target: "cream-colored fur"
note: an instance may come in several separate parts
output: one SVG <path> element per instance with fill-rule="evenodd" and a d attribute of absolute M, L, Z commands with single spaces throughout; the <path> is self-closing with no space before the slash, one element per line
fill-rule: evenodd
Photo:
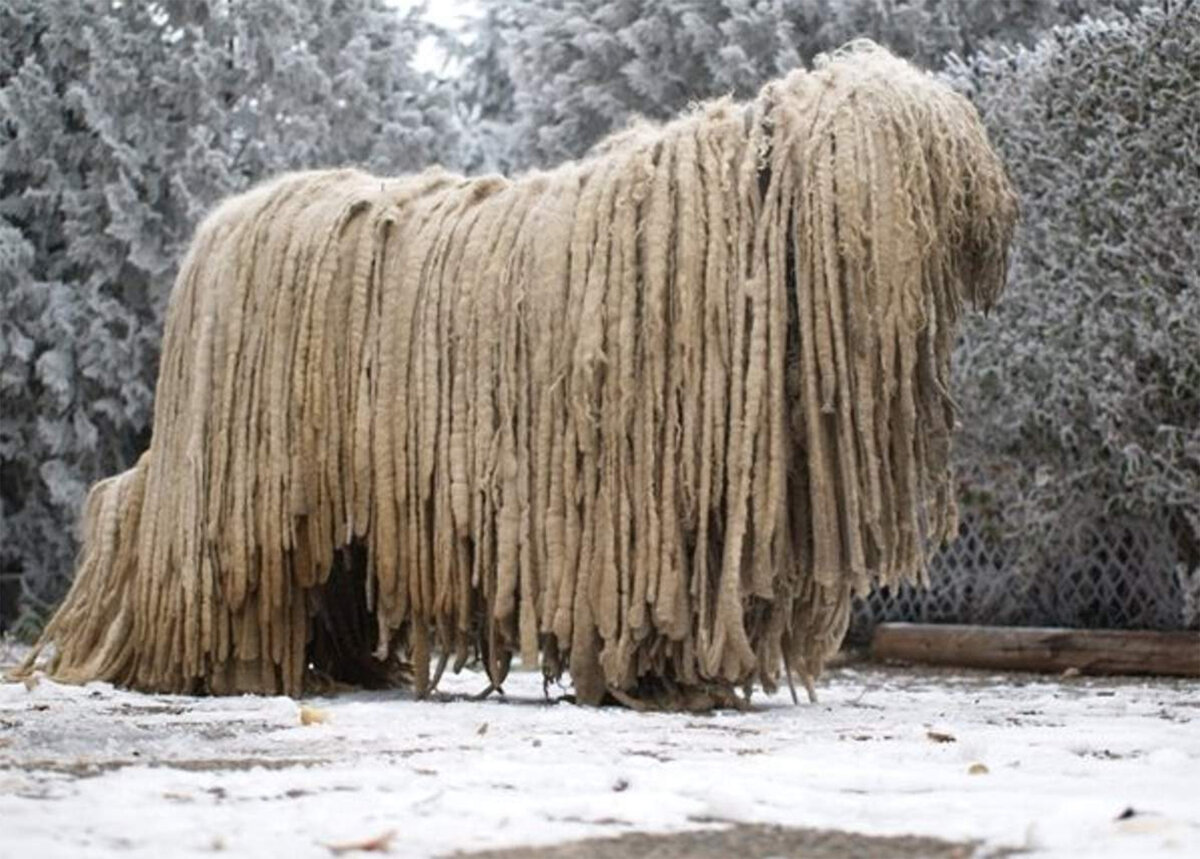
<path fill-rule="evenodd" d="M 66 680 L 104 679 L 146 690 L 301 692 L 306 674 L 306 647 L 336 550 L 357 540 L 367 545 L 366 602 L 382 655 L 403 653 L 421 693 L 431 688 L 431 660 L 481 655 L 496 687 L 517 651 L 555 678 L 568 668 L 580 700 L 687 707 L 724 703 L 756 681 L 771 689 L 786 669 L 810 682 L 844 634 L 853 592 L 919 577 L 927 545 L 955 529 L 947 459 L 954 416 L 947 384 L 955 326 L 964 300 L 989 305 L 1003 285 L 1016 201 L 971 105 L 932 78 L 870 45 L 854 45 L 817 68 L 767 85 L 751 103 L 711 102 L 667 126 L 627 130 L 586 160 L 518 178 L 464 178 L 438 170 L 389 180 L 346 169 L 288 175 L 224 203 L 200 226 L 175 287 L 166 328 L 151 448 L 132 470 L 96 485 L 87 504 L 85 546 L 74 587 L 43 637 L 58 647 L 51 671 Z"/>

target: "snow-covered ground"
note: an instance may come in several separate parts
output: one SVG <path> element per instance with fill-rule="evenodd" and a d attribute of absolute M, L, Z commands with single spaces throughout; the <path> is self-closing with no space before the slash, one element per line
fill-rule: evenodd
<path fill-rule="evenodd" d="M 1200 696 L 1195 684 L 1170 680 L 1056 679 L 849 665 L 830 672 L 819 685 L 820 704 L 793 706 L 786 694 L 763 700 L 749 713 L 647 714 L 546 702 L 538 674 L 511 676 L 506 699 L 465 700 L 486 685 L 481 675 L 468 673 L 443 680 L 443 700 L 417 702 L 405 693 L 356 693 L 302 702 L 281 698 L 206 699 L 129 693 L 100 683 L 77 688 L 49 682 L 0 684 L 0 857 L 227 855 L 329 857 L 329 846 L 383 837 L 393 856 L 430 856 L 465 850 L 551 843 L 637 831 L 666 832 L 738 822 L 762 822 L 880 834 L 909 833 L 983 842 L 979 856 L 1004 847 L 1031 849 L 1036 856 L 1200 856 Z"/>

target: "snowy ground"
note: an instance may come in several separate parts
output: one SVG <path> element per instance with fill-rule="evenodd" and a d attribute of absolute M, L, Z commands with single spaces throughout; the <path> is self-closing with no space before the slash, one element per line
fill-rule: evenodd
<path fill-rule="evenodd" d="M 396 856 L 424 856 L 645 832 L 713 830 L 735 823 L 767 823 L 871 834 L 916 834 L 977 843 L 977 857 L 1016 847 L 1040 856 L 1200 856 L 1200 693 L 1186 682 L 963 674 L 859 665 L 835 669 L 820 682 L 820 704 L 793 706 L 786 694 L 762 700 L 752 712 L 661 716 L 546 702 L 539 675 L 517 674 L 507 683 L 507 700 L 463 701 L 486 685 L 481 675 L 465 674 L 443 681 L 444 700 L 419 702 L 402 693 L 361 693 L 307 700 L 301 705 L 284 698 L 201 699 L 129 693 L 104 685 L 0 684 L 0 857 L 210 855 L 329 857 L 334 846 L 372 841 Z M 728 837 L 767 830 L 741 827 Z"/>

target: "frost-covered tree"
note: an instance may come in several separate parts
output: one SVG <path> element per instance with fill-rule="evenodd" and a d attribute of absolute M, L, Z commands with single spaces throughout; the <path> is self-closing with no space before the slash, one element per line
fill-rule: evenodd
<path fill-rule="evenodd" d="M 510 90 L 501 102 L 482 102 L 481 117 L 507 123 L 508 136 L 500 136 L 502 166 L 522 167 L 576 157 L 611 130 L 625 124 L 635 114 L 657 119 L 673 115 L 691 102 L 722 92 L 746 97 L 764 80 L 800 63 L 797 40 L 781 0 L 759 3 L 727 0 L 514 0 L 482 19 L 474 35 L 479 57 L 492 57 L 491 62 L 467 68 L 468 84 L 483 96 Z"/>
<path fill-rule="evenodd" d="M 469 21 L 466 27 L 440 32 L 440 45 L 458 72 L 450 75 L 447 83 L 453 88 L 458 119 L 466 133 L 462 134 L 455 165 L 470 174 L 503 170 L 510 166 L 507 149 L 510 143 L 511 119 L 514 114 L 514 86 L 508 72 L 504 47 L 507 41 L 505 34 L 513 25 L 512 11 L 504 4 L 497 3 L 490 6 L 476 19 Z"/>
<path fill-rule="evenodd" d="M 0 623 L 12 617 L 18 590 L 26 607 L 36 611 L 58 595 L 70 572 L 75 543 L 72 525 L 89 482 L 127 467 L 148 440 L 162 312 L 177 260 L 198 218 L 215 200 L 274 171 L 349 163 L 394 172 L 420 168 L 453 145 L 453 121 L 444 95 L 409 64 L 424 27 L 416 13 L 401 18 L 385 0 L 321 0 L 317 2 L 198 0 L 131 3 L 108 0 L 0 0 Z"/>
<path fill-rule="evenodd" d="M 866 36 L 925 67 L 938 67 L 949 51 L 965 57 L 994 42 L 1032 43 L 1035 34 L 1054 24 L 1077 20 L 1084 12 L 1134 4 L 1107 0 L 861 0 L 498 0 L 470 33 L 473 64 L 468 65 L 462 86 L 475 116 L 490 122 L 486 162 L 508 167 L 544 165 L 584 153 L 594 142 L 637 115 L 659 120 L 677 114 L 691 102 L 720 95 L 749 96 L 766 81 L 856 37 Z"/>
<path fill-rule="evenodd" d="M 823 19 L 819 32 L 826 44 L 823 51 L 850 38 L 864 36 L 886 45 L 894 52 L 926 68 L 939 69 L 948 56 L 969 57 L 997 46 L 1031 46 L 1040 34 L 1053 26 L 1073 23 L 1088 15 L 1096 16 L 1135 12 L 1143 0 L 961 0 L 834 0 L 829 6 L 829 16 Z"/>
<path fill-rule="evenodd" d="M 1187 3 L 1145 9 L 1136 17 L 1103 23 L 1091 20 L 1052 32 L 1031 50 L 1001 51 L 952 65 L 948 74 L 977 103 L 1022 195 L 1023 218 L 1009 289 L 993 319 L 973 322 L 957 355 L 957 394 L 968 417 L 960 435 L 961 457 L 984 473 L 984 484 L 1027 549 L 1042 550 L 1080 519 L 1119 511 L 1169 521 L 1181 567 L 1200 597 L 1200 217 L 1200 7 Z"/>

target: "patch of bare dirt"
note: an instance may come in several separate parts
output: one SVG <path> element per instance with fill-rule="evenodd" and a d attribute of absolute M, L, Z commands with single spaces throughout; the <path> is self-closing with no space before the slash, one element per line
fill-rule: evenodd
<path fill-rule="evenodd" d="M 877 837 L 837 831 L 762 825 L 738 824 L 722 830 L 700 830 L 669 834 L 632 833 L 613 838 L 590 839 L 553 846 L 451 854 L 460 859 L 726 859 L 730 857 L 757 859 L 792 857 L 807 859 L 982 859 L 998 859 L 1012 852 L 981 852 L 977 843 L 958 843 L 917 836 Z"/>

